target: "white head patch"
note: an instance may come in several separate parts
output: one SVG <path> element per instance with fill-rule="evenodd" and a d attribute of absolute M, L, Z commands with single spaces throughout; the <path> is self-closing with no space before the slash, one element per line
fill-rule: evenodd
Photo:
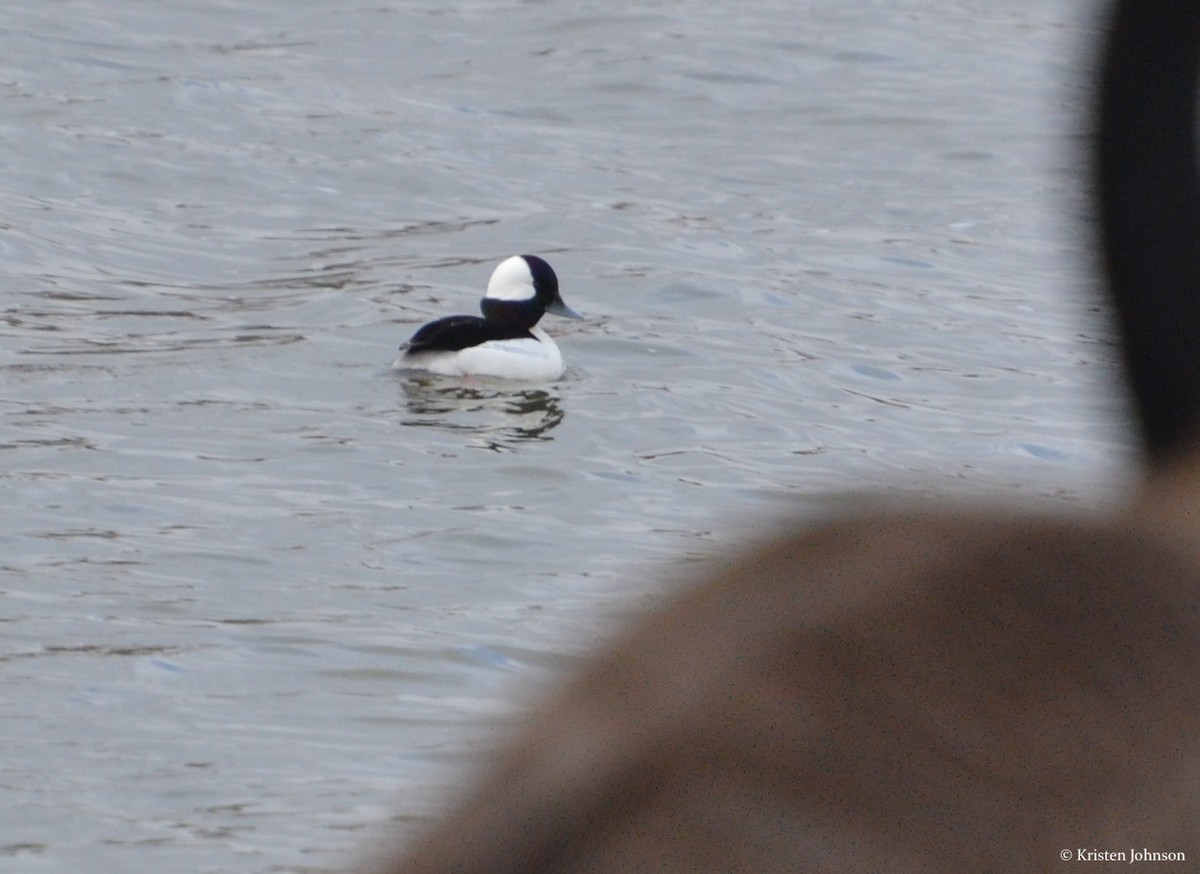
<path fill-rule="evenodd" d="M 512 256 L 499 264 L 491 275 L 486 292 L 486 297 L 499 300 L 518 301 L 533 299 L 536 295 L 532 275 L 527 262 L 520 256 Z"/>

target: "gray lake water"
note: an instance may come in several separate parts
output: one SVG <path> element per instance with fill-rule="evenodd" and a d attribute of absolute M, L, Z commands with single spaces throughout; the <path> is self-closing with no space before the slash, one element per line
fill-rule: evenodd
<path fill-rule="evenodd" d="M 972 494 L 1083 505 L 1118 495 L 1131 452 L 1107 328 L 1092 296 L 1079 130 L 1089 97 L 1086 51 L 1099 26 L 1095 0 L 671 1 L 640 12 L 602 3 L 258 0 L 5 0 L 0 18 L 0 492 L 0 872 L 249 872 L 342 870 L 440 808 L 451 785 L 541 685 L 559 676 L 618 619 L 651 602 L 698 560 L 788 514 L 814 515 L 829 491 L 879 488 L 896 495 Z M 397 345 L 429 318 L 474 310 L 494 262 L 520 251 L 545 255 L 584 322 L 546 319 L 571 367 L 564 381 L 542 385 L 409 378 L 387 371 Z"/>

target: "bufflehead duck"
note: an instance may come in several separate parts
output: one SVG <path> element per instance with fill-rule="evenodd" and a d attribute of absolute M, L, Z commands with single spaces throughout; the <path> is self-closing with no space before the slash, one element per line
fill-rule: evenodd
<path fill-rule="evenodd" d="M 464 315 L 447 316 L 424 325 L 402 346 L 393 367 L 453 376 L 479 375 L 524 380 L 551 380 L 562 376 L 565 370 L 563 358 L 556 344 L 537 324 L 545 312 L 579 320 L 581 315 L 568 307 L 560 296 L 556 274 L 544 259 L 532 255 L 512 256 L 500 263 L 491 275 L 485 295 L 480 304 L 483 317 Z"/>

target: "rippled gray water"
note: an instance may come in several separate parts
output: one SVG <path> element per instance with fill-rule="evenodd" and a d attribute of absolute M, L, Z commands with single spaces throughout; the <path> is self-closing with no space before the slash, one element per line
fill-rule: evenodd
<path fill-rule="evenodd" d="M 1104 500 L 1116 491 L 1129 442 L 1113 392 L 1113 349 L 1088 297 L 1077 128 L 1087 97 L 1080 48 L 1096 31 L 1092 0 L 667 2 L 642 13 L 586 3 L 8 0 L 0 12 L 0 496 L 0 871 L 331 871 L 349 866 L 395 816 L 394 833 L 436 809 L 453 777 L 515 712 L 522 691 L 560 673 L 615 620 L 652 598 L 681 568 L 786 512 L 812 513 L 834 488 Z M 571 366 L 564 382 L 536 385 L 407 378 L 386 371 L 396 346 L 430 317 L 473 310 L 494 262 L 519 251 L 546 255 L 585 322 L 546 321 Z"/>

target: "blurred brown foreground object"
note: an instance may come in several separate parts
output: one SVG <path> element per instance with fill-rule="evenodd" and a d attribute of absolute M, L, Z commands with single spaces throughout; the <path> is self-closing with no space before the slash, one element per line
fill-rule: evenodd
<path fill-rule="evenodd" d="M 1145 485 L 1118 514 L 1080 519 L 954 510 L 870 512 L 790 534 L 726 559 L 710 578 L 632 628 L 542 709 L 492 765 L 467 799 L 383 870 L 405 874 L 528 872 L 888 872 L 1037 871 L 1107 859 L 1129 865 L 1131 853 L 1161 853 L 1170 870 L 1200 870 L 1200 297 L 1200 202 L 1194 126 L 1200 53 L 1200 4 L 1190 0 L 1129 0 L 1115 5 L 1102 70 L 1094 168 L 1109 289 L 1119 321 L 1146 454 Z"/>

